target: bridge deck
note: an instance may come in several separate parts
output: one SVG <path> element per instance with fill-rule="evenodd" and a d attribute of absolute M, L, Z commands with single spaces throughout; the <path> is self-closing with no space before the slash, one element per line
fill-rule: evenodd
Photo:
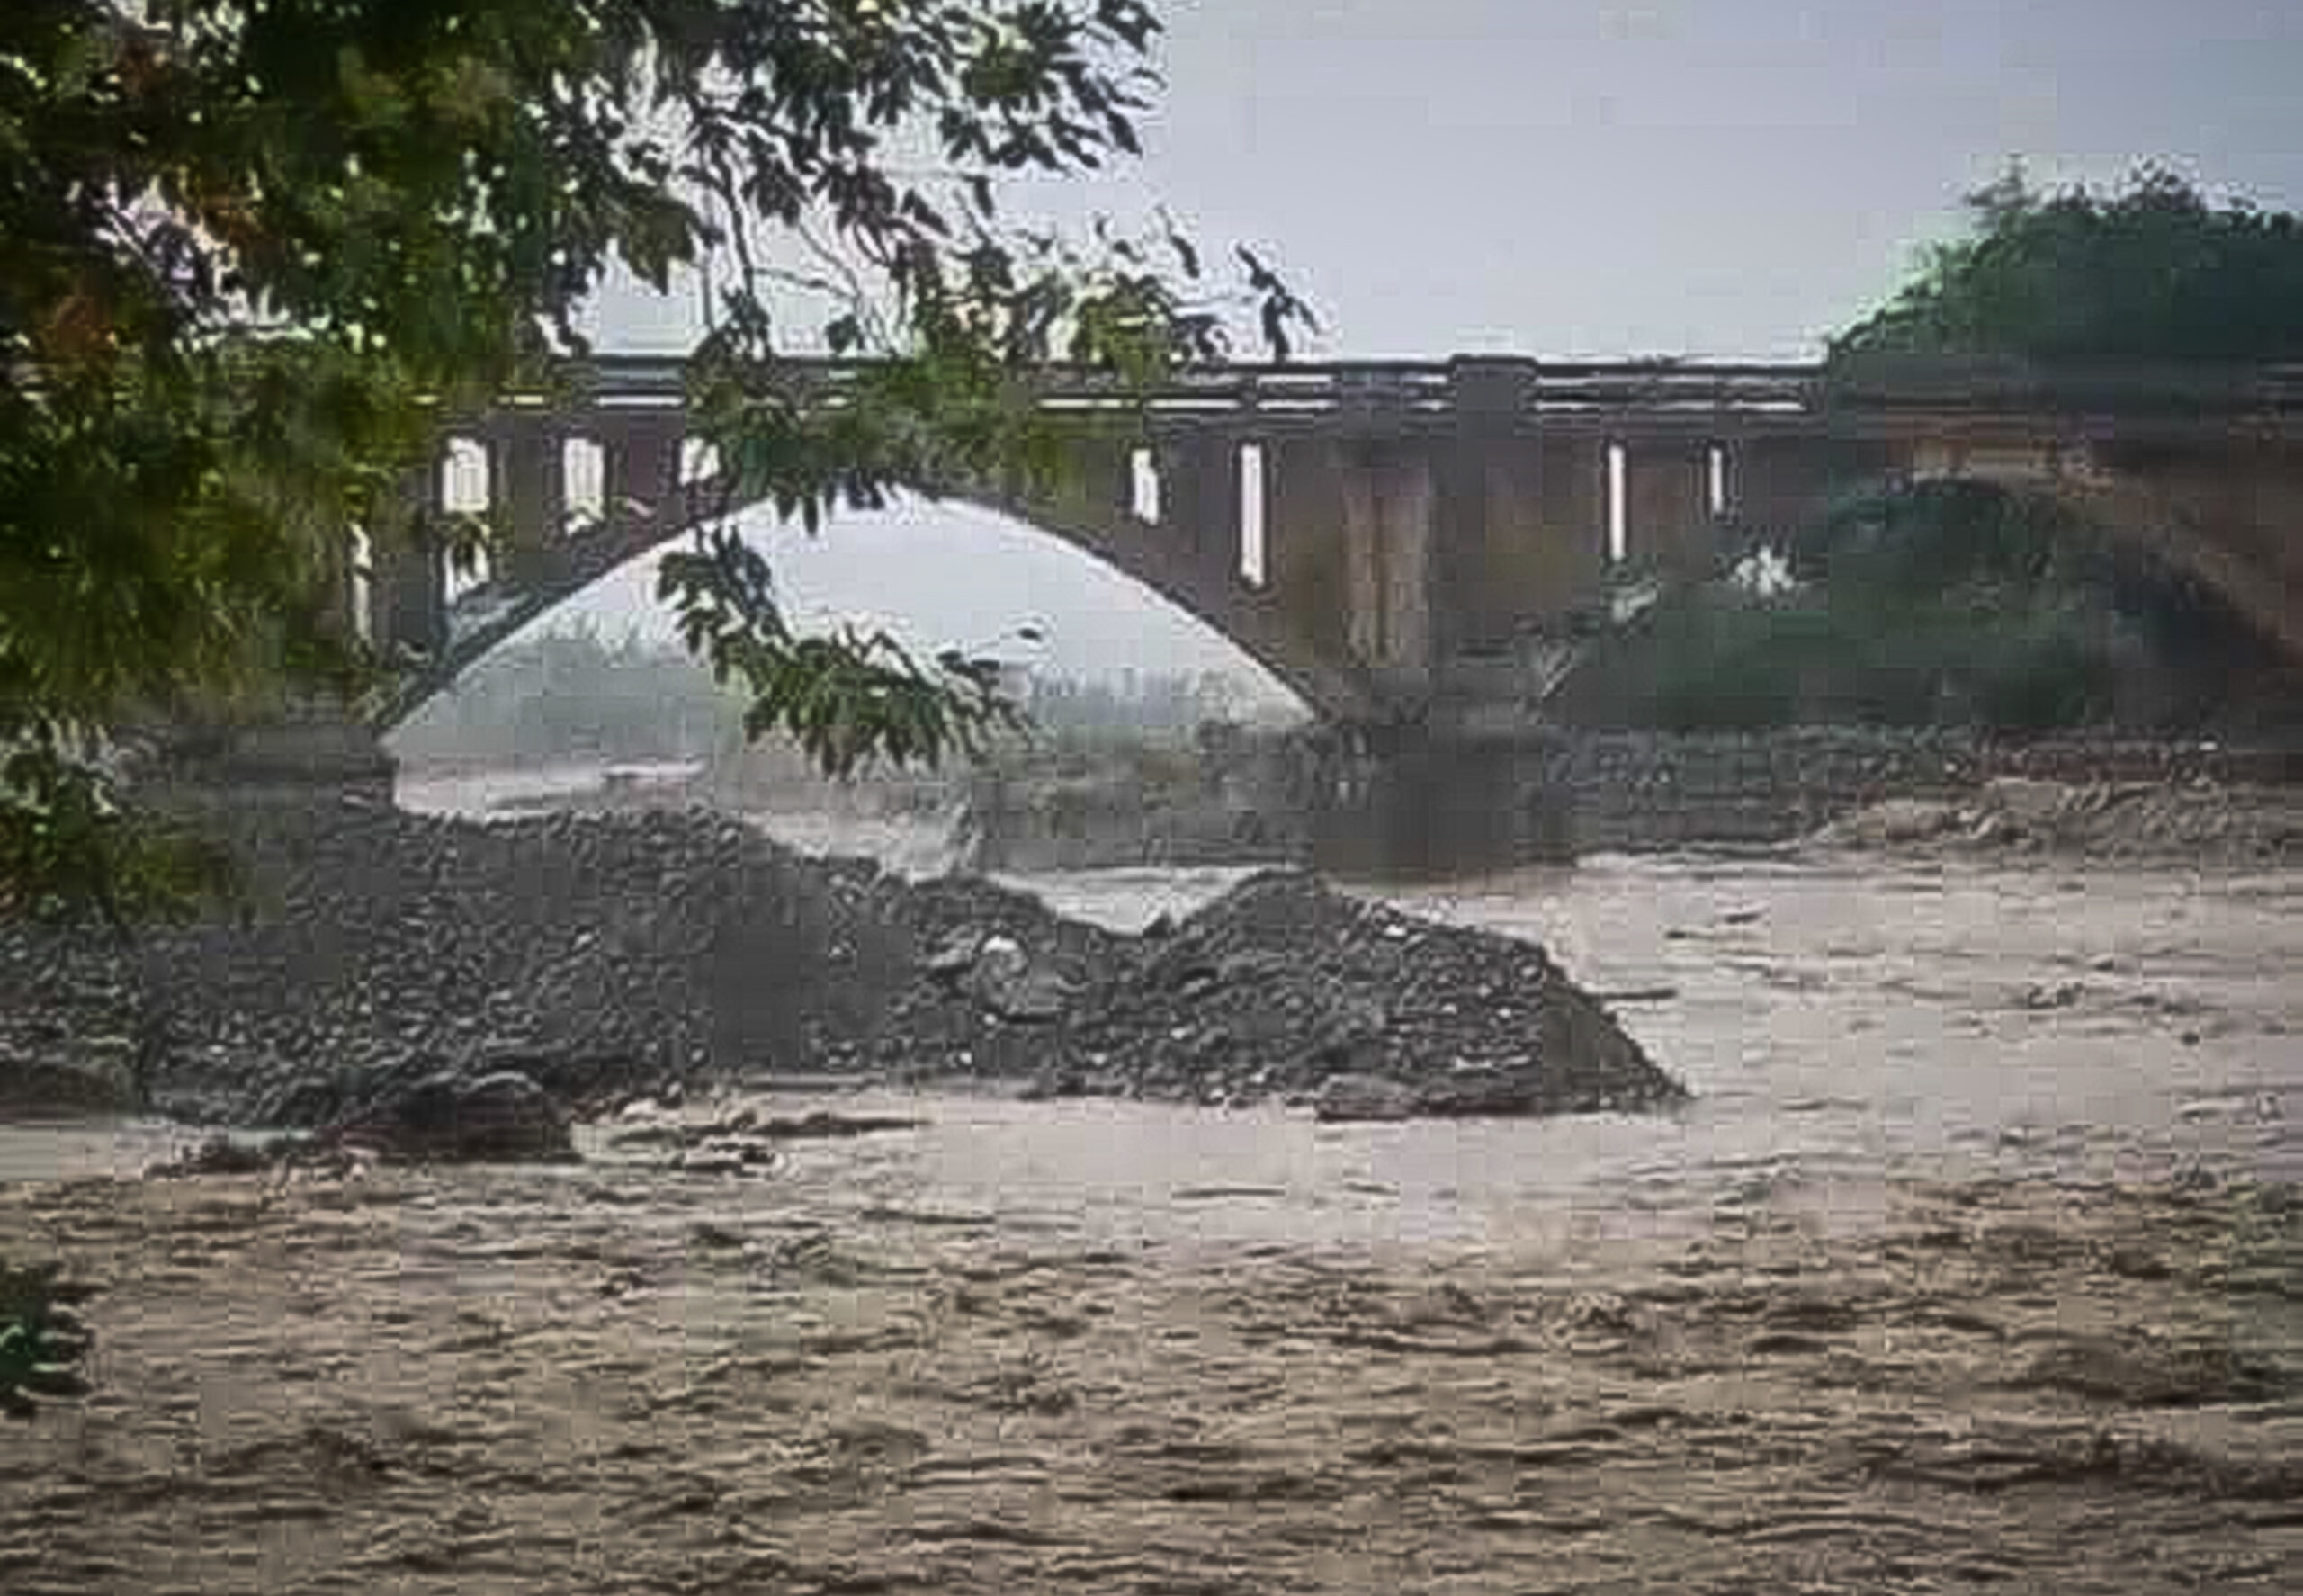
<path fill-rule="evenodd" d="M 1501 427 L 1577 431 L 1635 425 L 1644 430 L 1818 431 L 1851 436 L 1906 435 L 1917 428 L 1950 435 L 2055 420 L 2165 437 L 2245 434 L 2303 436 L 2303 366 L 2108 366 L 2044 370 L 2005 362 L 1906 359 L 1831 370 L 1818 364 L 1580 363 L 1467 359 L 1456 361 L 1232 365 L 1184 372 L 1141 390 L 1108 375 L 1056 367 L 1034 379 L 1040 404 L 1052 412 L 1141 422 L 1160 429 L 1216 426 L 1277 431 L 1373 428 L 1399 433 L 1452 426 L 1474 412 Z M 688 363 L 674 357 L 609 355 L 567 368 L 561 392 L 515 395 L 506 408 L 638 411 L 677 407 L 686 398 Z M 874 366 L 871 363 L 793 358 L 763 374 L 802 401 L 837 408 Z"/>

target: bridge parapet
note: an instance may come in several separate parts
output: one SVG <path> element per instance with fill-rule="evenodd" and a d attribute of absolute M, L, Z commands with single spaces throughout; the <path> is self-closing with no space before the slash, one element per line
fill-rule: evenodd
<path fill-rule="evenodd" d="M 1529 425 L 1591 417 L 1661 423 L 1671 417 L 1873 421 L 1923 426 L 1931 417 L 1995 416 L 2035 425 L 2049 417 L 2123 418 L 2137 425 L 2189 419 L 2268 418 L 2303 432 L 2303 366 L 2128 364 L 2057 366 L 1967 357 L 1871 357 L 1839 364 L 1675 362 L 1557 363 L 1508 356 L 1465 356 L 1452 361 L 1244 364 L 1184 372 L 1141 390 L 1111 374 L 1053 366 L 1035 381 L 1037 400 L 1053 411 L 1152 426 L 1341 424 L 1373 411 L 1395 423 L 1447 423 L 1468 406 L 1492 411 L 1498 391 L 1518 395 L 1517 420 Z M 668 357 L 606 356 L 566 369 L 562 386 L 577 408 L 619 410 L 679 405 L 686 395 L 686 366 Z M 762 370 L 757 380 L 809 403 L 835 405 L 872 363 L 795 357 Z"/>

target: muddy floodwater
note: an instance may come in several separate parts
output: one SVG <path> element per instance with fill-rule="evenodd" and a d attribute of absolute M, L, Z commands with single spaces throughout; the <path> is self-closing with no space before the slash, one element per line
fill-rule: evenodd
<path fill-rule="evenodd" d="M 849 1140 L 800 1143 L 764 1178 L 681 1175 L 596 1128 L 581 1168 L 170 1181 L 121 1180 L 169 1140 L 159 1126 L 0 1132 L 0 1255 L 62 1258 L 99 1284 L 94 1398 L 0 1430 L 0 1591 L 33 1592 L 2294 1592 L 2303 1581 L 2303 875 L 1683 859 L 1600 862 L 1396 901 L 1545 941 L 1698 1096 L 1670 1118 L 1326 1126 L 1287 1114 L 935 1096 L 778 1093 L 774 1110 L 869 1107 L 918 1123 Z M 1202 900 L 1230 875 L 1124 872 L 1028 883 L 1062 908 L 1125 926 Z"/>

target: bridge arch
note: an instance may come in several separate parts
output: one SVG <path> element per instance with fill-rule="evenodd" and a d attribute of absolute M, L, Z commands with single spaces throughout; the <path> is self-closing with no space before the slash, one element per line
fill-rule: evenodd
<path fill-rule="evenodd" d="M 1160 558 L 1159 528 L 1133 522 L 1126 507 L 1099 515 L 1080 502 L 970 491 L 922 497 L 922 503 L 982 512 L 1080 553 L 1222 638 L 1315 715 L 1331 720 L 1362 722 L 1377 713 L 1375 690 L 1351 666 L 1328 657 L 1318 642 L 1292 627 L 1283 608 L 1252 580 L 1218 580 L 1203 563 L 1184 558 Z M 578 520 L 538 557 L 506 562 L 506 569 L 461 594 L 447 607 L 445 644 L 419 664 L 378 715 L 379 729 L 390 732 L 453 686 L 460 677 L 498 646 L 635 560 L 759 507 L 759 501 L 731 496 L 721 480 L 700 478 L 682 481 L 650 516 L 588 524 Z"/>
<path fill-rule="evenodd" d="M 2208 593 L 2257 638 L 2290 660 L 2303 665 L 2303 453 L 2267 446 L 2256 452 L 2227 442 L 2214 453 L 2140 446 L 2033 442 L 1997 449 L 1922 441 L 1850 453 L 1858 468 L 1822 478 L 1802 471 L 1738 508 L 1742 523 L 1757 534 L 1803 539 L 1853 502 L 1889 500 L 1928 487 L 1967 485 L 2057 511 L 2103 541 L 2109 552 L 2135 560 Z"/>

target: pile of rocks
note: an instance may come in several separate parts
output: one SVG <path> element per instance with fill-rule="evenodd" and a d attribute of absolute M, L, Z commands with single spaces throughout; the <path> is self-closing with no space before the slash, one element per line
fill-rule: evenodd
<path fill-rule="evenodd" d="M 1005 1080 L 1033 1079 L 1048 1068 L 1070 1021 L 1099 1007 L 1127 963 L 1134 939 L 1057 915 L 1036 899 L 973 877 L 950 877 L 882 889 L 891 919 L 901 925 L 913 958 L 907 980 L 893 991 L 874 1025 L 826 1050 L 821 1060 L 829 1068 L 901 1081 L 955 1076 Z"/>
<path fill-rule="evenodd" d="M 1098 1009 L 1081 1017 L 1067 1085 L 1098 1090 L 1115 1069 L 1139 1090 L 1216 1100 L 1268 1097 L 1316 1101 L 1327 1117 L 1553 1113 L 1654 1107 L 1685 1096 L 1591 999 L 1578 991 L 1537 946 L 1493 934 L 1423 921 L 1335 892 L 1307 874 L 1271 873 L 1250 879 L 1157 941 Z"/>
<path fill-rule="evenodd" d="M 126 1052 L 154 1106 L 188 1119 L 292 1126 L 331 1125 L 444 1068 L 476 1074 L 515 1068 L 566 1101 L 612 1099 L 696 1073 L 801 1067 L 827 1036 L 852 1035 L 870 1024 L 909 965 L 909 944 L 875 908 L 873 874 L 805 861 L 739 823 L 699 813 L 543 819 L 484 826 L 351 802 L 269 806 L 203 817 L 239 862 L 243 904 L 213 908 L 185 924 L 149 926 L 128 946 L 97 928 L 0 921 L 0 1004 L 22 1050 Z"/>
<path fill-rule="evenodd" d="M 961 1077 L 1029 1081 L 1039 1090 L 1228 1103 L 1275 1098 L 1315 1103 L 1329 1115 L 1515 1114 L 1654 1107 L 1681 1092 L 1532 945 L 1426 923 L 1337 894 L 1298 872 L 1259 875 L 1182 922 L 1129 937 L 1061 918 L 1035 899 L 969 877 L 911 883 L 859 862 L 808 860 L 738 823 L 699 812 L 550 818 L 481 825 L 347 802 L 212 817 L 242 866 L 246 903 L 120 942 L 96 930 L 0 919 L 0 1057 L 72 1061 L 142 1105 L 200 1122 L 309 1128 L 404 1156 L 557 1155 L 567 1148 L 565 1113 L 606 1110 L 675 1082 L 831 1071 L 882 1080 Z"/>
<path fill-rule="evenodd" d="M 1093 947 L 1077 941 L 1079 928 L 1039 910 L 1043 936 L 1017 921 L 974 942 L 940 946 L 871 1044 L 875 1057 L 919 1071 L 1029 1078 L 1037 1091 L 1238 1104 L 1268 1099 L 1313 1104 L 1328 1118 L 1531 1114 L 1656 1107 L 1686 1094 L 1533 944 L 1420 920 L 1337 893 L 1304 872 L 1259 874 L 1184 921 Z"/>

